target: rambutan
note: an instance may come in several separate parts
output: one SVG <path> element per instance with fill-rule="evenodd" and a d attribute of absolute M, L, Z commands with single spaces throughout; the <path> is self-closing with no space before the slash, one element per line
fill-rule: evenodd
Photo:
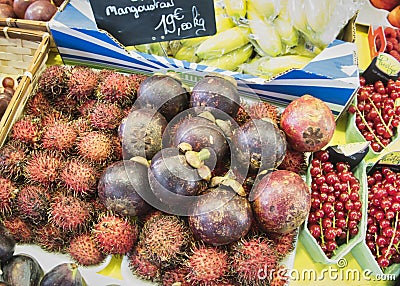
<path fill-rule="evenodd" d="M 179 261 L 178 255 L 182 254 L 188 244 L 190 238 L 189 236 L 190 230 L 179 217 L 173 215 L 163 214 L 157 214 L 149 217 L 146 221 L 140 233 L 139 243 L 143 248 L 144 254 L 146 258 L 155 263 L 163 265 L 162 267 L 173 265 Z"/>
<path fill-rule="evenodd" d="M 145 280 L 149 280 L 155 282 L 155 281 L 159 281 L 161 276 L 161 268 L 157 265 L 145 258 L 143 254 L 143 251 L 140 246 L 136 247 L 128 257 L 129 261 L 129 267 L 134 274 L 140 278 Z"/>
<path fill-rule="evenodd" d="M 300 175 L 304 175 L 306 172 L 307 167 L 306 158 L 304 152 L 296 151 L 289 148 L 287 148 L 285 156 L 282 162 L 278 167 L 278 169 L 291 171 L 296 173 Z"/>
<path fill-rule="evenodd" d="M 11 212 L 12 204 L 13 206 L 13 201 L 18 191 L 17 187 L 14 184 L 11 180 L 6 178 L 0 177 L 0 215 L 3 214 L 7 214 Z"/>
<path fill-rule="evenodd" d="M 283 265 L 279 265 L 277 271 L 274 271 L 272 278 L 272 279 L 269 285 L 272 286 L 285 286 L 289 285 L 290 276 L 289 275 L 289 270 Z"/>
<path fill-rule="evenodd" d="M 187 267 L 183 266 L 179 266 L 176 268 L 165 271 L 162 277 L 162 285 L 165 286 L 179 285 L 182 286 L 192 286 L 193 284 L 189 282 L 187 277 L 189 273 L 189 269 Z"/>
<path fill-rule="evenodd" d="M 34 231 L 34 240 L 39 246 L 48 251 L 56 252 L 60 252 L 64 253 L 69 242 L 70 238 L 67 232 L 63 231 L 51 223 L 46 223 L 48 224 L 38 226 Z"/>
<path fill-rule="evenodd" d="M 230 262 L 231 269 L 236 276 L 241 285 L 268 285 L 271 280 L 272 274 L 276 269 L 277 261 L 278 259 L 272 242 L 266 238 L 259 237 L 255 237 L 248 240 L 242 240 L 237 242 L 231 247 Z"/>
<path fill-rule="evenodd" d="M 289 254 L 294 249 L 297 236 L 297 229 L 295 230 L 290 232 L 286 234 L 269 234 L 269 238 L 273 240 L 278 257 L 282 258 Z"/>
<path fill-rule="evenodd" d="M 136 88 L 135 90 L 136 83 L 130 80 L 129 76 L 121 73 L 116 72 L 112 72 L 103 78 L 103 80 L 99 83 L 97 91 L 97 95 L 100 100 L 104 100 L 113 103 L 118 103 L 122 105 L 131 103 L 135 100 L 136 96 Z"/>
<path fill-rule="evenodd" d="M 71 98 L 75 99 L 79 101 L 83 101 L 89 98 L 93 93 L 93 92 L 97 86 L 99 81 L 99 77 L 98 73 L 91 68 L 83 66 L 76 66 L 71 69 L 71 73 L 69 79 L 67 83 L 68 89 L 67 95 Z"/>
<path fill-rule="evenodd" d="M 48 66 L 43 72 L 38 81 L 38 91 L 42 92 L 45 96 L 51 99 L 57 98 L 57 97 L 66 92 L 67 88 L 67 84 L 69 76 L 69 72 L 67 67 L 63 65 L 54 65 L 52 66 Z"/>
<path fill-rule="evenodd" d="M 26 161 L 27 157 L 26 152 L 26 148 L 21 144 L 16 141 L 10 141 L 4 145 L 0 150 L 0 175 L 7 178 L 14 179 L 18 179 L 22 175 L 23 171 Z"/>
<path fill-rule="evenodd" d="M 130 221 L 126 218 L 123 218 L 116 215 L 110 214 L 102 215 L 92 229 L 95 241 L 98 246 L 104 253 L 109 254 L 119 254 L 124 255 L 128 253 L 132 248 L 136 241 L 138 236 L 138 228 L 136 223 Z"/>
<path fill-rule="evenodd" d="M 51 126 L 57 123 L 58 122 L 66 122 L 70 121 L 68 117 L 66 115 L 59 111 L 53 108 L 49 110 L 44 114 L 42 114 L 41 121 L 41 125 L 44 126 Z"/>
<path fill-rule="evenodd" d="M 22 243 L 28 243 L 32 242 L 33 238 L 33 231 L 30 225 L 17 216 L 6 217 L 2 222 L 3 224 L 9 231 L 13 236 L 16 241 Z"/>
<path fill-rule="evenodd" d="M 209 285 L 212 283 L 217 283 L 213 285 L 219 285 L 218 282 L 221 282 L 225 280 L 229 270 L 228 263 L 228 257 L 227 253 L 223 250 L 215 247 L 204 246 L 194 247 L 191 254 L 186 263 L 186 265 L 189 269 L 188 280 L 192 283 L 196 285 Z"/>
<path fill-rule="evenodd" d="M 78 107 L 78 102 L 76 99 L 66 96 L 68 95 L 63 94 L 52 101 L 52 105 L 54 109 L 63 114 L 71 115 L 75 115 L 78 114 L 77 105 Z"/>
<path fill-rule="evenodd" d="M 249 120 L 251 119 L 249 114 L 248 111 L 249 106 L 248 103 L 241 101 L 238 111 L 234 119 L 239 125 L 243 125 L 244 124 Z"/>
<path fill-rule="evenodd" d="M 107 209 L 97 196 L 93 196 L 91 197 L 86 197 L 85 200 L 89 205 L 90 203 L 91 208 L 93 211 L 93 217 L 97 217 L 103 213 L 107 212 Z"/>
<path fill-rule="evenodd" d="M 12 127 L 10 137 L 12 140 L 16 140 L 29 145 L 32 145 L 38 142 L 40 139 L 41 121 L 37 118 L 29 116 L 25 116 L 20 119 L 14 123 Z"/>
<path fill-rule="evenodd" d="M 279 120 L 279 111 L 277 107 L 269 103 L 264 101 L 260 101 L 252 104 L 250 104 L 248 111 L 251 118 L 254 119 L 270 118 L 275 124 L 278 124 Z"/>
<path fill-rule="evenodd" d="M 93 128 L 103 130 L 113 130 L 119 126 L 123 117 L 123 113 L 121 108 L 117 104 L 101 102 L 98 102 L 89 114 L 89 119 Z"/>
<path fill-rule="evenodd" d="M 82 136 L 86 133 L 91 131 L 90 121 L 87 119 L 83 117 L 79 117 L 76 119 L 71 121 L 71 125 L 74 129 L 78 135 L 78 136 Z"/>
<path fill-rule="evenodd" d="M 34 95 L 30 97 L 26 105 L 25 109 L 25 113 L 33 116 L 38 117 L 45 113 L 52 108 L 51 107 L 49 100 L 44 96 L 42 92 L 38 91 Z"/>
<path fill-rule="evenodd" d="M 54 225 L 60 228 L 65 231 L 78 231 L 85 228 L 88 224 L 91 218 L 91 210 L 89 206 L 86 202 L 81 199 L 77 197 L 66 195 L 68 196 L 59 196 L 54 198 L 50 204 L 49 219 Z"/>
<path fill-rule="evenodd" d="M 45 129 L 41 139 L 42 143 L 42 147 L 46 149 L 61 151 L 67 151 L 73 147 L 78 135 L 74 128 L 70 124 L 62 122 L 57 122 L 49 126 Z"/>
<path fill-rule="evenodd" d="M 81 195 L 85 195 L 90 193 L 94 193 L 96 190 L 98 173 L 94 167 L 90 164 L 76 158 L 72 158 L 66 163 L 61 171 L 60 178 L 62 182 L 66 188 L 72 190 L 76 194 Z"/>
<path fill-rule="evenodd" d="M 91 131 L 81 136 L 78 140 L 77 146 L 79 155 L 86 159 L 90 161 L 99 162 L 103 162 L 111 158 L 113 151 L 113 143 L 110 136 L 106 134 L 99 131 Z"/>
<path fill-rule="evenodd" d="M 94 107 L 97 103 L 98 101 L 94 99 L 89 99 L 85 101 L 80 103 L 77 108 L 78 112 L 80 115 L 80 116 L 84 117 L 88 116 Z"/>
<path fill-rule="evenodd" d="M 31 185 L 27 185 L 20 190 L 17 195 L 15 202 L 16 208 L 20 217 L 36 224 L 40 223 L 47 220 L 47 215 L 50 199 L 51 197 L 47 190 L 40 186 Z"/>
<path fill-rule="evenodd" d="M 81 234 L 78 234 L 72 237 L 69 244 L 67 251 L 72 258 L 79 264 L 85 266 L 99 265 L 105 258 L 105 254 L 101 252 L 101 251 L 97 246 L 92 237 L 90 233 L 85 233 Z"/>
<path fill-rule="evenodd" d="M 55 182 L 59 177 L 59 173 L 61 168 L 63 164 L 63 161 L 60 155 L 54 152 L 46 151 L 42 151 L 36 150 L 32 152 L 27 161 L 24 172 L 25 176 L 29 181 L 38 183 L 47 186 Z"/>
<path fill-rule="evenodd" d="M 116 162 L 117 161 L 123 160 L 123 152 L 122 143 L 118 136 L 119 135 L 113 135 L 112 138 L 111 138 L 114 144 L 113 145 L 113 158 Z"/>

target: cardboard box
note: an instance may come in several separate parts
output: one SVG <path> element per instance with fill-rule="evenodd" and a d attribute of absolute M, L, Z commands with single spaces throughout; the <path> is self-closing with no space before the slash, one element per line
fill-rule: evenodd
<path fill-rule="evenodd" d="M 171 70 L 182 73 L 182 78 L 187 85 L 192 86 L 199 78 L 211 72 L 216 72 L 234 77 L 239 83 L 239 88 L 242 96 L 257 97 L 277 105 L 284 107 L 293 100 L 305 94 L 310 94 L 326 102 L 333 112 L 335 116 L 339 117 L 342 111 L 347 107 L 359 85 L 359 76 L 357 63 L 356 44 L 339 40 L 334 41 L 308 64 L 301 70 L 292 70 L 269 81 L 255 76 L 241 74 L 236 72 L 228 71 L 170 58 L 151 55 L 126 50 L 123 46 L 106 31 L 98 29 L 94 17 L 89 1 L 75 0 L 70 0 L 63 10 L 58 12 L 49 23 L 50 30 L 59 52 L 65 64 L 73 65 L 82 64 L 98 68 L 103 67 L 112 68 L 125 72 L 139 72 L 147 74 Z"/>

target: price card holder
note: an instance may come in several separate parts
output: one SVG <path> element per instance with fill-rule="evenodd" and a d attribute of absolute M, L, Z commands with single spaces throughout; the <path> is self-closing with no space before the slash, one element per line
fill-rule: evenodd
<path fill-rule="evenodd" d="M 376 170 L 380 170 L 383 167 L 388 167 L 394 171 L 396 172 L 400 172 L 400 151 L 395 151 L 385 155 L 378 161 L 372 166 L 368 172 L 368 174 L 373 174 Z"/>
<path fill-rule="evenodd" d="M 214 4 L 213 0 L 203 0 L 199 1 L 189 0 L 121 0 L 117 1 L 101 0 L 89 0 L 98 28 L 105 30 L 115 37 L 122 44 L 126 46 L 165 41 L 206 36 L 216 34 Z"/>

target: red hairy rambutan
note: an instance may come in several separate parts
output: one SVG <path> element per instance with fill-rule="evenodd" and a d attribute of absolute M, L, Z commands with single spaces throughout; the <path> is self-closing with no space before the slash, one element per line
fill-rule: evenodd
<path fill-rule="evenodd" d="M 15 216 L 5 218 L 2 222 L 5 227 L 6 227 L 13 236 L 16 241 L 17 242 L 24 243 L 28 243 L 32 242 L 33 238 L 33 232 L 31 226 L 20 218 L 21 217 Z"/>
<path fill-rule="evenodd" d="M 211 283 L 222 282 L 226 277 L 228 273 L 228 255 L 224 250 L 213 247 L 200 246 L 193 249 L 191 254 L 186 263 L 186 265 L 189 269 L 188 280 L 192 283 L 196 285 L 208 285 Z"/>
<path fill-rule="evenodd" d="M 70 124 L 62 122 L 56 122 L 56 123 L 46 128 L 45 129 L 41 139 L 42 143 L 42 147 L 46 149 L 61 151 L 67 151 L 72 148 L 77 138 L 77 133 L 73 127 Z"/>
<path fill-rule="evenodd" d="M 249 113 L 248 114 L 249 104 L 243 101 L 241 101 L 238 111 L 234 119 L 239 125 L 244 125 L 247 121 L 251 119 Z"/>
<path fill-rule="evenodd" d="M 69 243 L 70 238 L 67 232 L 62 231 L 62 230 L 51 223 L 46 223 L 48 224 L 38 226 L 34 231 L 34 241 L 45 250 L 53 252 L 60 252 L 64 253 L 66 248 Z"/>
<path fill-rule="evenodd" d="M 113 151 L 113 143 L 109 135 L 106 134 L 99 131 L 91 131 L 81 136 L 78 140 L 77 146 L 79 155 L 83 158 L 90 161 L 99 162 L 103 162 L 111 158 Z"/>
<path fill-rule="evenodd" d="M 230 262 L 231 269 L 236 276 L 241 285 L 268 285 L 273 272 L 275 271 L 278 259 L 272 242 L 266 238 L 256 237 L 247 240 L 242 240 L 237 242 L 231 247 Z"/>
<path fill-rule="evenodd" d="M 36 224 L 40 223 L 47 220 L 47 215 L 49 203 L 51 197 L 47 190 L 40 186 L 30 185 L 25 185 L 18 193 L 15 202 L 16 208 L 20 217 Z"/>
<path fill-rule="evenodd" d="M 92 237 L 90 233 L 84 233 L 80 234 L 77 234 L 71 238 L 67 251 L 72 258 L 79 264 L 85 266 L 90 266 L 100 264 L 105 258 L 105 254 L 101 252 L 101 251 L 97 246 Z"/>
<path fill-rule="evenodd" d="M 69 119 L 66 115 L 59 111 L 53 108 L 44 114 L 42 114 L 41 121 L 41 126 L 46 127 L 52 126 L 58 122 L 67 122 L 70 120 Z"/>
<path fill-rule="evenodd" d="M 13 140 L 17 140 L 23 143 L 31 145 L 36 143 L 40 140 L 40 136 L 41 124 L 40 119 L 29 116 L 24 116 L 24 117 L 20 119 L 17 122 L 16 121 L 12 127 L 10 137 Z"/>
<path fill-rule="evenodd" d="M 73 158 L 68 161 L 65 165 L 61 171 L 60 178 L 65 187 L 80 195 L 84 195 L 95 192 L 96 190 L 98 173 L 93 166 L 79 159 Z"/>
<path fill-rule="evenodd" d="M 272 286 L 285 286 L 289 285 L 290 276 L 289 275 L 289 270 L 283 265 L 279 265 L 276 271 L 274 271 L 272 278 L 272 279 L 269 285 Z"/>
<path fill-rule="evenodd" d="M 304 152 L 296 151 L 289 148 L 287 148 L 285 156 L 282 162 L 278 167 L 278 169 L 291 171 L 296 173 L 300 175 L 304 175 L 306 171 L 307 168 L 306 159 Z"/>
<path fill-rule="evenodd" d="M 91 68 L 83 66 L 76 66 L 71 69 L 71 73 L 67 84 L 68 86 L 68 97 L 75 99 L 79 101 L 83 101 L 89 98 L 93 93 L 98 84 L 99 80 L 99 76 L 97 72 Z"/>
<path fill-rule="evenodd" d="M 13 202 L 14 199 L 18 191 L 17 187 L 14 184 L 11 180 L 6 178 L 0 177 L 0 215 L 2 215 L 10 213 Z"/>
<path fill-rule="evenodd" d="M 129 76 L 121 73 L 116 72 L 112 72 L 103 78 L 99 83 L 97 91 L 97 95 L 100 100 L 104 100 L 113 103 L 118 103 L 122 105 L 131 103 L 135 100 L 136 96 L 136 91 L 135 89 L 136 83 L 130 80 Z"/>
<path fill-rule="evenodd" d="M 98 102 L 93 108 L 89 114 L 89 119 L 93 128 L 103 130 L 113 130 L 119 126 L 123 117 L 123 113 L 121 108 L 116 104 L 110 103 Z"/>
<path fill-rule="evenodd" d="M 16 141 L 10 141 L 4 145 L 0 150 L 0 175 L 7 178 L 14 179 L 18 179 L 22 175 L 24 167 L 27 157 L 26 153 L 26 149 L 23 145 Z"/>
<path fill-rule="evenodd" d="M 140 233 L 139 242 L 143 249 L 144 254 L 147 259 L 163 266 L 174 265 L 178 260 L 177 256 L 183 252 L 189 241 L 189 235 L 190 231 L 184 223 L 179 217 L 156 212 L 154 215 L 149 216 L 146 220 Z"/>
<path fill-rule="evenodd" d="M 52 101 L 52 105 L 54 109 L 63 114 L 70 115 L 74 115 L 78 113 L 77 109 L 78 103 L 79 102 L 75 99 L 68 96 L 64 94 L 56 98 Z"/>
<path fill-rule="evenodd" d="M 161 270 L 159 266 L 145 258 L 143 254 L 143 251 L 140 246 L 136 247 L 128 257 L 129 259 L 129 266 L 131 270 L 134 274 L 140 278 L 147 280 L 154 281 L 159 281 L 161 276 Z"/>
<path fill-rule="evenodd" d="M 285 234 L 269 234 L 269 238 L 273 240 L 278 257 L 282 258 L 289 254 L 294 248 L 297 235 L 297 229 Z"/>
<path fill-rule="evenodd" d="M 89 120 L 83 117 L 79 117 L 76 119 L 71 121 L 71 125 L 74 129 L 78 135 L 78 136 L 82 136 L 86 133 L 91 131 L 91 128 Z"/>
<path fill-rule="evenodd" d="M 69 72 L 67 67 L 63 65 L 53 65 L 47 67 L 43 72 L 38 81 L 38 91 L 43 93 L 47 97 L 51 99 L 57 98 L 57 97 L 66 92 L 67 88 L 67 84 L 69 76 Z"/>
<path fill-rule="evenodd" d="M 276 124 L 278 124 L 279 120 L 279 111 L 277 107 L 264 101 L 260 101 L 252 104 L 251 103 L 248 109 L 249 114 L 252 119 L 256 119 L 269 118 Z"/>
<path fill-rule="evenodd" d="M 26 105 L 25 109 L 25 113 L 33 116 L 38 117 L 47 112 L 51 109 L 51 106 L 49 100 L 44 96 L 42 92 L 38 91 L 34 95 L 30 97 Z"/>
<path fill-rule="evenodd" d="M 126 218 L 123 218 L 116 215 L 110 214 L 102 215 L 92 229 L 95 241 L 98 246 L 104 253 L 109 254 L 119 254 L 124 255 L 128 253 L 132 248 L 136 241 L 138 236 L 138 228 L 136 223 L 130 221 Z"/>
<path fill-rule="evenodd" d="M 184 286 L 192 286 L 193 284 L 188 281 L 188 278 L 189 270 L 187 267 L 183 266 L 179 266 L 176 268 L 165 271 L 162 277 L 162 285 L 165 286 L 177 285 Z"/>
<path fill-rule="evenodd" d="M 78 112 L 80 115 L 80 116 L 84 117 L 88 116 L 94 107 L 97 103 L 98 101 L 94 99 L 89 99 L 85 101 L 80 103 L 77 108 Z"/>
<path fill-rule="evenodd" d="M 63 164 L 61 156 L 56 153 L 48 151 L 41 151 L 35 150 L 30 156 L 27 161 L 25 168 L 25 176 L 28 180 L 32 182 L 36 182 L 40 184 L 48 186 L 50 184 L 54 183 L 59 177 L 59 172 Z"/>
<path fill-rule="evenodd" d="M 54 198 L 50 205 L 49 220 L 56 226 L 60 228 L 64 231 L 78 231 L 84 229 L 88 224 L 91 218 L 91 210 L 89 206 L 86 202 L 79 198 L 72 196 L 59 196 Z"/>

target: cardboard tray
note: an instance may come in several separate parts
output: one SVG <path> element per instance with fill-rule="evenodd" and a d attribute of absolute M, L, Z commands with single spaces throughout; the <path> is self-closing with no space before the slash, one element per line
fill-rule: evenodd
<path fill-rule="evenodd" d="M 166 57 L 162 57 L 126 50 L 124 46 L 105 31 L 98 29 L 94 17 L 89 1 L 70 0 L 61 12 L 60 10 L 49 23 L 51 33 L 64 63 L 73 65 L 82 63 L 96 67 L 105 67 L 127 72 L 138 72 L 150 74 L 156 72 L 164 72 L 170 70 L 178 72 L 184 72 L 183 79 L 188 86 L 192 86 L 200 78 L 211 72 L 216 72 L 226 75 L 232 75 L 238 82 L 240 91 L 243 96 L 255 92 L 258 97 L 271 103 L 285 107 L 293 100 L 305 94 L 310 94 L 323 100 L 329 105 L 335 116 L 339 117 L 352 98 L 359 85 L 358 78 L 359 78 L 356 52 L 356 44 L 339 40 L 334 41 L 308 64 L 301 70 L 292 70 L 269 81 L 258 77 L 219 69 Z M 353 39 L 353 29 L 349 38 Z"/>
<path fill-rule="evenodd" d="M 21 77 L 20 81 L 15 90 L 15 92 L 0 122 L 0 146 L 2 146 L 12 126 L 20 114 L 27 98 L 26 94 L 30 94 L 37 81 L 38 73 L 45 68 L 49 50 L 50 36 L 49 32 L 38 31 L 16 28 L 0 27 L 0 58 L 1 56 L 0 73 L 3 75 L 10 75 L 14 77 Z"/>
<path fill-rule="evenodd" d="M 326 264 L 336 264 L 350 252 L 351 252 L 353 248 L 365 239 L 366 228 L 367 222 L 367 199 L 368 201 L 367 192 L 367 188 L 366 165 L 365 161 L 361 161 L 354 171 L 355 177 L 359 180 L 360 184 L 360 188 L 359 193 L 362 204 L 362 218 L 358 225 L 359 231 L 357 235 L 349 240 L 349 243 L 340 245 L 335 251 L 335 254 L 329 258 L 322 250 L 316 239 L 312 236 L 307 227 L 307 221 L 301 226 L 300 237 L 301 241 L 307 250 L 314 261 Z M 308 185 L 311 185 L 311 177 L 309 173 L 309 169 L 308 167 L 307 176 L 307 181 Z"/>

